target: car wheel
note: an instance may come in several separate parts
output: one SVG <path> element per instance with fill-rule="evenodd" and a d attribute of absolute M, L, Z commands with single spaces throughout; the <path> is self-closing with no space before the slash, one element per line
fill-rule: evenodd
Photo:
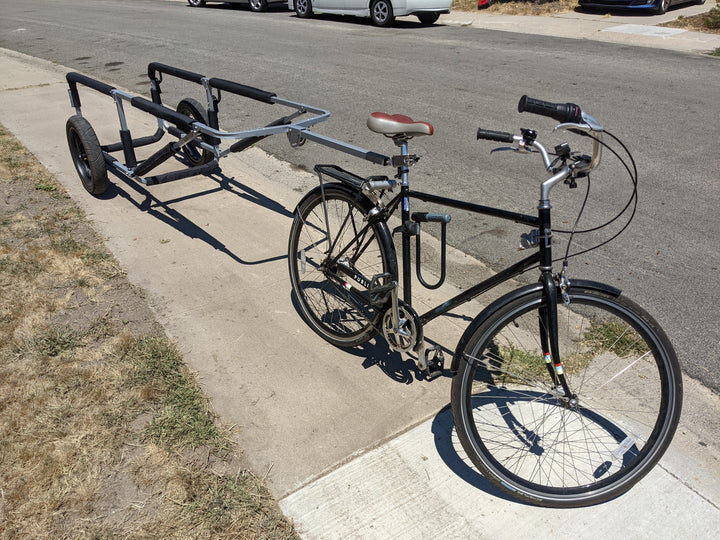
<path fill-rule="evenodd" d="M 267 11 L 268 7 L 267 0 L 249 0 L 249 6 L 251 11 L 256 12 L 262 12 Z"/>
<path fill-rule="evenodd" d="M 371 6 L 371 18 L 373 24 L 379 27 L 388 27 L 392 25 L 395 18 L 393 14 L 392 4 L 390 0 L 375 0 Z"/>
<path fill-rule="evenodd" d="M 439 19 L 440 15 L 439 13 L 425 12 L 427 13 L 421 13 L 417 14 L 419 21 L 424 25 L 431 25 L 435 23 Z"/>
<path fill-rule="evenodd" d="M 670 0 L 658 0 L 657 6 L 653 9 L 653 13 L 659 15 L 665 14 L 670 6 Z"/>
<path fill-rule="evenodd" d="M 193 7 L 202 7 L 206 5 L 206 1 L 204 0 L 187 0 L 189 5 Z"/>
<path fill-rule="evenodd" d="M 312 7 L 311 0 L 295 0 L 295 11 L 297 16 L 301 18 L 308 18 L 312 17 Z"/>

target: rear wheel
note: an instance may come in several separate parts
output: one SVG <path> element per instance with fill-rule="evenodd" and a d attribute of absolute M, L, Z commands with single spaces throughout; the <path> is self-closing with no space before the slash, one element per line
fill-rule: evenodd
<path fill-rule="evenodd" d="M 368 199 L 339 185 L 327 185 L 324 189 L 313 192 L 300 203 L 291 229 L 289 247 L 289 267 L 292 287 L 302 316 L 311 328 L 328 342 L 341 347 L 357 346 L 370 340 L 380 330 L 389 294 L 386 288 L 381 294 L 378 288 L 397 280 L 397 263 L 389 232 L 384 222 L 376 222 L 368 226 L 368 216 L 372 205 Z"/>
<path fill-rule="evenodd" d="M 66 126 L 66 134 L 71 156 L 76 169 L 85 189 L 93 195 L 100 195 L 106 191 L 108 184 L 107 168 L 100 144 L 94 130 L 86 119 L 77 115 L 68 119 Z"/>
<path fill-rule="evenodd" d="M 394 22 L 395 18 L 393 12 L 392 5 L 390 0 L 375 0 L 371 6 L 371 18 L 374 25 L 381 27 L 390 27 Z"/>
<path fill-rule="evenodd" d="M 653 9 L 653 13 L 660 15 L 666 13 L 670 6 L 670 4 L 671 0 L 657 0 L 657 6 Z"/>
<path fill-rule="evenodd" d="M 249 6 L 251 11 L 256 12 L 263 12 L 268 10 L 268 4 L 267 0 L 249 0 Z"/>
<path fill-rule="evenodd" d="M 297 16 L 301 18 L 311 18 L 313 13 L 312 9 L 312 5 L 311 0 L 295 0 L 295 11 Z"/>
<path fill-rule="evenodd" d="M 193 7 L 202 7 L 206 5 L 206 1 L 204 0 L 187 0 L 189 5 Z"/>
<path fill-rule="evenodd" d="M 181 100 L 177 107 L 177 112 L 184 114 L 208 126 L 208 119 L 205 110 L 199 102 L 192 98 L 186 98 Z M 194 167 L 208 163 L 214 159 L 214 154 L 207 150 L 202 149 L 192 142 L 182 147 L 183 154 L 190 164 Z M 200 137 L 207 142 L 208 137 L 205 134 Z"/>
<path fill-rule="evenodd" d="M 425 12 L 427 13 L 421 13 L 417 14 L 419 21 L 424 25 L 433 25 L 439 19 L 440 15 L 439 13 Z"/>
<path fill-rule="evenodd" d="M 678 363 L 668 338 L 646 312 L 622 296 L 617 298 L 591 289 L 570 288 L 570 304 L 558 303 L 558 334 L 564 374 L 574 398 L 569 400 L 551 378 L 541 343 L 539 311 L 545 306 L 540 290 L 503 303 L 471 326 L 458 347 L 459 368 L 452 385 L 452 409 L 458 437 L 471 460 L 490 481 L 515 497 L 532 504 L 555 507 L 580 507 L 602 502 L 622 494 L 642 478 L 664 454 L 678 425 L 682 402 L 682 382 Z"/>

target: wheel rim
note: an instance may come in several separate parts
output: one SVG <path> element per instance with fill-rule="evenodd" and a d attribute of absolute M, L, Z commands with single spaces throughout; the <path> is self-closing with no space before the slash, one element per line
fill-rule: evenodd
<path fill-rule="evenodd" d="M 379 1 L 374 4 L 373 8 L 373 12 L 375 20 L 380 24 L 386 23 L 389 17 L 390 9 L 390 5 L 383 1 Z"/>
<path fill-rule="evenodd" d="M 488 334 L 466 349 L 475 365 L 466 372 L 463 422 L 467 431 L 474 434 L 469 443 L 480 461 L 479 466 L 531 496 L 553 498 L 561 504 L 626 489 L 646 473 L 663 452 L 673 428 L 670 411 L 674 411 L 677 396 L 668 390 L 667 366 L 662 350 L 632 348 L 654 342 L 635 321 L 631 326 L 624 312 L 575 298 L 573 302 L 577 311 L 563 310 L 567 327 L 574 329 L 565 336 L 566 351 L 576 346 L 579 355 L 574 368 L 571 361 L 566 370 L 573 392 L 577 391 L 579 406 L 568 406 L 553 389 L 532 335 L 537 333 L 537 305 L 529 310 L 519 306 L 513 314 L 497 321 Z M 529 351 L 541 361 L 534 361 L 540 372 L 523 372 L 527 364 Z M 616 329 L 605 322 L 607 313 L 613 324 L 627 324 L 633 332 Z M 586 319 L 585 314 L 595 312 L 603 319 Z M 545 385 L 530 382 L 547 380 Z"/>
<path fill-rule="evenodd" d="M 296 222 L 293 226 L 293 241 L 291 247 L 291 277 L 303 311 L 312 328 L 326 339 L 345 343 L 365 341 L 382 314 L 370 305 L 369 294 L 363 284 L 351 278 L 350 274 L 356 273 L 369 279 L 384 272 L 388 265 L 378 238 L 373 229 L 369 230 L 361 242 L 350 243 L 351 238 L 365 225 L 365 214 L 346 197 L 326 193 L 327 215 L 323 210 L 323 202 L 313 202 L 296 217 Z M 340 258 L 335 257 L 348 245 L 350 246 Z M 333 241 L 329 242 L 327 234 L 328 226 Z M 327 253 L 332 243 L 333 254 Z M 349 220 L 344 217 L 348 215 L 354 216 Z"/>
<path fill-rule="evenodd" d="M 263 4 L 262 1 L 263 0 L 250 0 L 250 4 L 253 9 L 257 11 L 258 10 L 262 9 Z"/>
<path fill-rule="evenodd" d="M 82 181 L 86 184 L 90 184 L 91 172 L 86 151 L 76 131 L 74 129 L 70 131 L 70 139 L 72 150 L 72 158 L 77 171 Z"/>
<path fill-rule="evenodd" d="M 296 0 L 296 10 L 299 12 L 297 13 L 306 14 L 308 9 L 308 4 L 307 0 Z"/>

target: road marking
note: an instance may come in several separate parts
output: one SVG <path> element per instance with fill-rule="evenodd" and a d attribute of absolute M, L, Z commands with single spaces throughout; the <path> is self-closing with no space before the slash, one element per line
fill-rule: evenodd
<path fill-rule="evenodd" d="M 668 28 L 645 25 L 626 24 L 609 28 L 602 30 L 604 32 L 611 32 L 658 37 L 667 37 L 686 32 L 684 29 Z"/>

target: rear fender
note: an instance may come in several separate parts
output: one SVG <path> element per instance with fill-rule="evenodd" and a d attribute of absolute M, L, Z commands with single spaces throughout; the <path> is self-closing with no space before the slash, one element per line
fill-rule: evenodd
<path fill-rule="evenodd" d="M 352 189 L 341 183 L 329 182 L 331 183 L 325 183 L 317 186 L 307 193 L 298 203 L 295 208 L 293 213 L 297 215 L 299 210 L 305 203 L 305 201 L 315 196 L 323 191 L 333 190 L 346 192 L 345 193 L 350 196 L 354 196 L 357 194 L 357 190 Z M 373 205 L 369 198 L 363 195 L 359 199 L 359 203 L 368 211 Z"/>

